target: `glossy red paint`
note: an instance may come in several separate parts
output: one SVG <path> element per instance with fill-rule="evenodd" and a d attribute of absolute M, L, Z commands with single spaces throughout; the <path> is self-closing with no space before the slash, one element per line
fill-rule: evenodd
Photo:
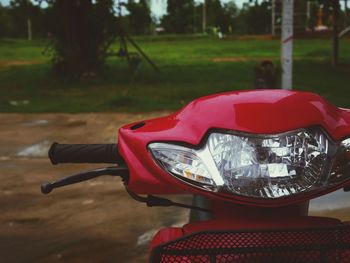
<path fill-rule="evenodd" d="M 225 129 L 256 134 L 275 134 L 317 125 L 322 127 L 334 141 L 338 142 L 345 138 L 350 136 L 350 112 L 345 109 L 337 108 L 318 95 L 312 93 L 280 90 L 246 91 L 230 92 L 203 97 L 193 101 L 181 110 L 168 116 L 144 121 L 144 125 L 136 129 L 132 128 L 135 123 L 122 127 L 119 132 L 119 150 L 128 165 L 130 172 L 130 179 L 127 186 L 130 190 L 140 194 L 165 194 L 194 193 L 201 194 L 213 199 L 219 199 L 244 204 L 260 206 L 281 206 L 306 201 L 312 198 L 340 188 L 345 184 L 330 188 L 321 189 L 317 191 L 298 195 L 291 197 L 271 200 L 246 198 L 238 196 L 215 194 L 201 190 L 181 182 L 165 172 L 155 163 L 147 149 L 147 145 L 152 142 L 168 141 L 185 143 L 194 147 L 199 146 L 204 137 L 210 129 Z"/>

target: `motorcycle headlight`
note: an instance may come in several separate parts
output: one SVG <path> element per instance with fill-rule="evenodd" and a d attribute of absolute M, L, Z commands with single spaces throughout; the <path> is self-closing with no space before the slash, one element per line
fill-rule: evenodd
<path fill-rule="evenodd" d="M 208 168 L 208 163 L 203 162 L 199 156 L 202 151 L 196 151 L 192 149 L 185 147 L 164 143 L 153 143 L 149 145 L 149 146 L 155 158 L 162 167 L 171 174 L 176 177 L 190 183 L 201 187 L 205 189 L 215 191 L 216 187 L 212 174 Z"/>
<path fill-rule="evenodd" d="M 209 135 L 204 146 L 198 150 L 167 143 L 151 143 L 149 147 L 156 161 L 169 173 L 179 179 L 207 190 L 240 195 L 248 197 L 269 198 L 275 198 L 284 197 L 333 185 L 342 182 L 350 177 L 350 139 L 345 140 L 339 145 L 333 143 L 321 129 L 316 128 L 312 129 L 304 129 L 276 135 L 257 135 L 241 133 L 222 133 L 216 132 Z"/>
<path fill-rule="evenodd" d="M 334 184 L 339 183 L 345 180 L 350 177 L 350 138 L 347 139 L 341 142 L 336 158 L 334 160 L 329 180 L 331 184 Z"/>

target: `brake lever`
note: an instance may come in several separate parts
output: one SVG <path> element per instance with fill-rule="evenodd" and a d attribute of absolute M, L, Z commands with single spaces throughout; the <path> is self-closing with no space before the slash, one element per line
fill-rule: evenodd
<path fill-rule="evenodd" d="M 61 187 L 81 182 L 85 181 L 105 175 L 115 176 L 119 176 L 124 180 L 122 181 L 127 182 L 128 178 L 128 168 L 125 166 L 119 166 L 117 167 L 113 167 L 101 168 L 89 171 L 78 173 L 58 180 L 51 183 L 49 182 L 44 182 L 41 186 L 41 192 L 44 194 L 48 194 L 55 188 Z"/>

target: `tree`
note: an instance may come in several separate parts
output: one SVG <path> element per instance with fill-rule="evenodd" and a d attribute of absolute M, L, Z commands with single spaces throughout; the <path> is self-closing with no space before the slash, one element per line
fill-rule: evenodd
<path fill-rule="evenodd" d="M 138 2 L 132 1 L 134 0 L 129 0 L 127 4 L 126 3 L 126 7 L 130 14 L 128 16 L 129 24 L 131 31 L 131 33 L 139 35 L 145 34 L 149 32 L 150 30 L 150 26 L 152 22 L 151 13 L 148 5 L 146 1 L 145 0 L 141 0 Z"/>
<path fill-rule="evenodd" d="M 162 19 L 162 24 L 167 32 L 180 34 L 181 33 L 190 33 L 194 31 L 195 7 L 193 0 L 168 0 L 167 5 L 167 13 Z"/>
<path fill-rule="evenodd" d="M 218 27 L 220 27 L 220 21 L 224 14 L 221 4 L 220 0 L 208 0 L 206 1 L 207 15 L 207 26 Z"/>
<path fill-rule="evenodd" d="M 237 16 L 239 12 L 238 8 L 234 1 L 232 1 L 225 3 L 223 6 L 223 16 L 221 19 L 222 29 L 224 33 L 231 33 L 235 30 L 237 21 L 236 23 Z"/>
<path fill-rule="evenodd" d="M 113 0 L 56 0 L 52 2 L 49 27 L 52 36 L 53 62 L 54 70 L 59 74 L 78 76 L 88 72 L 96 72 L 100 70 L 106 58 L 109 47 L 117 35 L 118 31 L 118 27 L 113 7 Z"/>
<path fill-rule="evenodd" d="M 7 33 L 7 37 L 17 37 L 24 38 L 28 36 L 28 19 L 30 22 L 33 34 L 33 37 L 44 37 L 47 33 L 45 25 L 46 25 L 45 21 L 46 17 L 46 10 L 41 8 L 37 5 L 33 4 L 31 1 L 23 0 L 11 0 L 8 7 L 6 7 L 7 11 L 7 15 L 10 17 L 11 23 L 11 31 Z"/>
<path fill-rule="evenodd" d="M 220 0 L 206 0 L 206 7 L 207 11 L 206 18 L 206 26 L 211 27 L 220 28 L 220 31 L 224 33 L 231 33 L 233 26 L 234 26 L 236 17 L 238 13 L 238 9 L 234 1 L 230 1 L 223 4 Z M 203 4 L 200 4 L 198 8 L 201 11 L 203 7 Z M 203 19 L 203 17 L 200 18 Z"/>
<path fill-rule="evenodd" d="M 238 33 L 245 34 L 266 34 L 270 33 L 271 22 L 271 6 L 270 8 L 271 3 L 269 1 L 265 0 L 260 3 L 255 0 L 252 5 L 248 4 L 244 4 L 244 5 L 239 14 L 237 18 L 237 23 Z M 254 1 L 249 1 L 252 2 Z"/>
<path fill-rule="evenodd" d="M 3 7 L 0 3 L 0 38 L 3 37 L 7 37 L 11 36 L 11 33 L 14 32 L 13 21 L 12 17 L 10 13 L 10 8 L 6 7 Z"/>

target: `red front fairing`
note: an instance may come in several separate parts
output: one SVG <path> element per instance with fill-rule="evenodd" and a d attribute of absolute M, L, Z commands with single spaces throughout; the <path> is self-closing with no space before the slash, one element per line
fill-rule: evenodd
<path fill-rule="evenodd" d="M 307 127 L 316 126 L 321 126 L 336 143 L 350 136 L 350 111 L 337 108 L 318 95 L 312 93 L 280 90 L 260 90 L 258 91 L 247 91 L 231 92 L 208 96 L 195 100 L 179 111 L 169 116 L 145 121 L 143 126 L 134 128 L 135 123 L 122 127 L 119 132 L 119 150 L 126 162 L 130 170 L 130 179 L 127 186 L 131 191 L 141 194 L 158 194 L 201 193 L 213 198 L 220 198 L 246 204 L 269 206 L 278 206 L 290 203 L 304 201 L 320 194 L 322 192 L 304 194 L 300 194 L 296 197 L 282 198 L 264 202 L 239 196 L 225 196 L 203 191 L 181 182 L 165 172 L 155 163 L 147 148 L 148 144 L 152 142 L 180 142 L 195 147 L 199 145 L 210 129 L 220 129 L 238 131 L 255 134 L 276 134 Z M 335 189 L 323 189 L 322 194 Z"/>

